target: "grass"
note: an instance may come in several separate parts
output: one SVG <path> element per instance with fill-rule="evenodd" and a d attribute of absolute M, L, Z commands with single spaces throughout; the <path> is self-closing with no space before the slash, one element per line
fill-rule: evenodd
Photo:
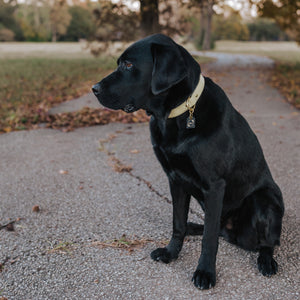
<path fill-rule="evenodd" d="M 71 242 L 62 242 L 62 241 L 57 244 L 59 245 L 57 245 L 51 249 L 46 252 L 50 253 L 54 253 L 67 254 L 71 254 L 72 251 L 75 245 L 75 243 Z"/>
<path fill-rule="evenodd" d="M 68 113 L 51 116 L 47 114 L 49 108 L 64 101 L 78 97 L 90 91 L 92 84 L 99 80 L 116 67 L 116 58 L 110 57 L 94 58 L 82 43 L 0 43 L 0 127 L 0 133 L 35 128 L 41 123 L 46 123 L 48 127 L 57 128 L 63 127 L 66 132 L 78 127 L 100 124 L 105 124 L 116 121 L 127 123 L 145 121 L 147 117 L 143 114 L 130 115 L 120 112 L 112 112 L 101 109 L 95 110 L 84 110 L 74 113 Z M 204 63 L 212 60 L 208 58 L 196 57 L 198 63 Z"/>
<path fill-rule="evenodd" d="M 47 110 L 52 106 L 63 101 L 75 98 L 90 91 L 92 84 L 99 80 L 106 74 L 115 67 L 115 59 L 111 58 L 71 58 L 67 59 L 57 58 L 38 58 L 26 57 L 28 58 L 0 59 L 0 132 L 8 132 L 12 130 L 18 130 L 30 128 L 34 125 L 45 121 L 47 114 Z"/>

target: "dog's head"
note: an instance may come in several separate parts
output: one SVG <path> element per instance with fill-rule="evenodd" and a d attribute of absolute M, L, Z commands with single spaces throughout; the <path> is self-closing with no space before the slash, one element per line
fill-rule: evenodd
<path fill-rule="evenodd" d="M 125 50 L 118 60 L 118 67 L 114 72 L 92 87 L 93 92 L 103 106 L 113 109 L 121 109 L 127 112 L 132 112 L 140 109 L 144 109 L 152 113 L 156 110 L 161 110 L 163 106 L 165 110 L 169 110 L 165 102 L 170 91 L 174 87 L 172 99 L 173 107 L 176 103 L 176 98 L 183 97 L 189 93 L 192 88 L 193 82 L 190 82 L 192 77 L 199 78 L 200 68 L 186 50 L 177 44 L 170 38 L 161 34 L 156 34 L 143 39 L 135 43 Z M 171 102 L 168 106 L 172 106 Z M 193 68 L 190 67 L 193 63 Z"/>

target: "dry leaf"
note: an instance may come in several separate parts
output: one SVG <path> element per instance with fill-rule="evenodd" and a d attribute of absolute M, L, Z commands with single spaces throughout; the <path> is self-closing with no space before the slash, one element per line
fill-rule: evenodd
<path fill-rule="evenodd" d="M 7 224 L 6 229 L 8 231 L 14 231 L 15 230 L 14 227 L 13 223 L 9 223 L 11 224 Z"/>
<path fill-rule="evenodd" d="M 68 174 L 68 171 L 64 170 L 61 169 L 59 172 L 61 174 Z"/>
<path fill-rule="evenodd" d="M 136 154 L 140 152 L 139 150 L 135 149 L 134 149 L 130 151 L 132 154 Z"/>
<path fill-rule="evenodd" d="M 12 130 L 12 128 L 10 127 L 7 127 L 3 128 L 3 131 L 7 133 L 11 132 Z"/>
<path fill-rule="evenodd" d="M 39 212 L 40 211 L 40 207 L 37 205 L 36 205 L 32 207 L 32 211 L 35 212 Z"/>
<path fill-rule="evenodd" d="M 91 246 L 96 246 L 102 249 L 103 248 L 112 248 L 126 250 L 130 252 L 131 253 L 136 250 L 139 250 L 145 246 L 149 243 L 151 243 L 155 242 L 154 240 L 141 238 L 142 239 L 134 238 L 127 238 L 125 234 L 124 233 L 120 239 L 115 239 L 107 241 L 102 242 L 100 241 L 96 241 L 91 243 Z M 168 243 L 164 243 L 165 246 Z"/>

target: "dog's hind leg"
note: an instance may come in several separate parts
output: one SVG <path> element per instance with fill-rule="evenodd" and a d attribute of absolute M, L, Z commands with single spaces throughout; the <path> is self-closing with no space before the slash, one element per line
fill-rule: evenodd
<path fill-rule="evenodd" d="M 177 259 L 180 251 L 181 251 L 184 239 L 187 229 L 187 220 L 189 208 L 190 200 L 191 196 L 184 191 L 179 184 L 170 181 L 170 188 L 172 196 L 173 206 L 173 232 L 172 237 L 167 247 L 163 248 L 159 248 L 155 250 L 151 254 L 151 258 L 156 261 L 161 261 L 165 263 L 169 263 L 172 259 Z"/>
<path fill-rule="evenodd" d="M 278 267 L 277 263 L 273 257 L 274 247 L 261 247 L 259 250 L 259 255 L 257 261 L 259 271 L 265 276 L 270 276 L 277 273 Z"/>
<path fill-rule="evenodd" d="M 284 207 L 280 190 L 275 186 L 272 188 L 266 188 L 256 191 L 250 195 L 244 200 L 244 204 L 232 215 L 233 223 L 233 228 L 229 229 L 225 226 L 222 230 L 223 236 L 230 241 L 247 250 L 258 251 L 259 253 L 257 261 L 259 271 L 265 276 L 270 276 L 276 273 L 278 268 L 276 262 L 273 257 L 274 247 L 279 244 L 282 219 L 284 211 Z"/>
<path fill-rule="evenodd" d="M 277 273 L 278 268 L 277 263 L 273 258 L 274 246 L 280 244 L 280 237 L 282 220 L 284 209 L 281 192 L 276 189 L 265 189 L 256 193 L 255 197 L 256 217 L 256 225 L 258 241 L 258 245 L 259 255 L 257 260 L 258 266 L 259 271 L 265 276 L 270 276 Z"/>
<path fill-rule="evenodd" d="M 203 235 L 204 230 L 204 226 L 203 224 L 199 224 L 191 222 L 189 222 L 187 223 L 187 227 L 186 234 L 184 235 L 188 236 Z"/>

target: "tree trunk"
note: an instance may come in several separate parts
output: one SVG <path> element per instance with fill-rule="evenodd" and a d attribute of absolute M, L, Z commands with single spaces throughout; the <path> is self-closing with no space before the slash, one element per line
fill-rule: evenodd
<path fill-rule="evenodd" d="M 57 40 L 57 32 L 56 27 L 54 24 L 52 27 L 52 42 L 56 42 Z"/>
<path fill-rule="evenodd" d="M 200 39 L 200 43 L 202 50 L 207 50 L 211 49 L 212 42 L 211 39 L 212 18 L 213 14 L 213 6 L 215 2 L 215 0 L 198 0 L 198 5 L 199 3 L 201 13 L 200 18 L 201 30 L 200 35 L 201 33 Z"/>
<path fill-rule="evenodd" d="M 214 1 L 212 0 L 207 0 L 206 7 L 205 11 L 206 9 L 205 31 L 204 35 L 202 48 L 203 50 L 207 50 L 211 49 L 212 40 L 211 39 L 211 31 L 212 23 L 213 7 Z"/>
<path fill-rule="evenodd" d="M 146 36 L 151 34 L 156 33 L 159 31 L 159 17 L 158 4 L 158 0 L 140 0 L 140 4 L 141 22 L 141 32 L 142 36 Z"/>
<path fill-rule="evenodd" d="M 206 24 L 205 20 L 204 5 L 203 1 L 198 3 L 200 3 L 200 29 L 201 27 L 200 35 L 199 44 L 201 45 L 201 49 L 203 47 L 203 43 L 205 32 L 205 24 Z"/>

